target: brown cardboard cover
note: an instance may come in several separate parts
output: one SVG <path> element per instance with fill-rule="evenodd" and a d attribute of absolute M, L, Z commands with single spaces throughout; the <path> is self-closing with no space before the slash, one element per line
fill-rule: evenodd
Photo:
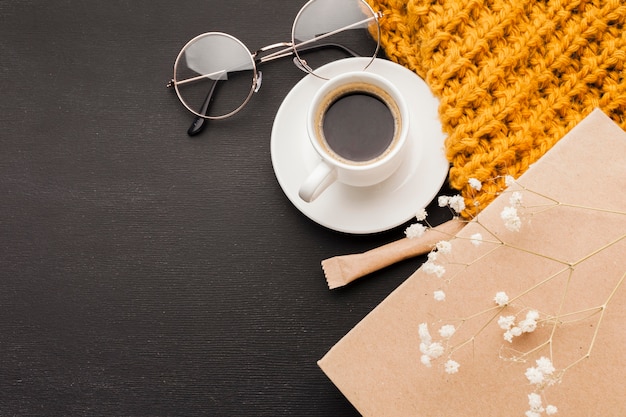
<path fill-rule="evenodd" d="M 620 285 L 626 272 L 626 134 L 603 113 L 597 109 L 560 141 L 509 188 L 452 239 L 452 253 L 440 256 L 436 262 L 445 266 L 446 272 L 442 278 L 427 274 L 422 267 L 358 324 L 319 361 L 319 366 L 363 415 L 380 417 L 523 416 L 530 409 L 528 395 L 534 391 L 542 395 L 544 407 L 550 403 L 559 408 L 556 415 L 572 417 L 603 416 L 626 416 L 626 282 Z M 450 356 L 461 365 L 458 374 L 447 374 L 443 367 L 450 349 L 429 368 L 421 364 L 419 323 L 427 323 L 434 340 L 442 340 L 436 330 L 443 324 L 455 324 L 459 329 L 446 346 L 459 348 Z M 503 331 L 496 322 L 499 316 L 513 314 L 521 318 L 530 310 L 540 311 L 540 324 L 535 332 L 523 334 L 510 343 L 504 340 Z M 540 391 L 526 379 L 525 372 L 541 356 L 550 357 L 557 371 L 568 368 L 557 383 Z M 510 205 L 511 191 L 522 189 L 523 206 L 520 210 L 522 225 L 519 232 L 508 231 L 500 215 L 503 208 Z M 494 301 L 495 294 L 503 290 L 512 300 L 502 311 Z M 435 301 L 433 292 L 440 289 L 446 292 L 446 301 Z M 476 233 L 482 234 L 483 243 L 476 247 L 469 238 Z M 561 323 L 557 325 L 550 317 L 559 316 Z"/>

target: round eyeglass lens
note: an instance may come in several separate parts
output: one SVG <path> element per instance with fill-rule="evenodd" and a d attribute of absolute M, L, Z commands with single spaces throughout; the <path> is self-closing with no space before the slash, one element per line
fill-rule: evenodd
<path fill-rule="evenodd" d="M 378 16 L 367 3 L 362 0 L 310 0 L 301 10 L 296 17 L 292 30 L 292 39 L 297 59 L 303 68 L 309 72 L 321 78 L 326 78 L 316 70 L 326 64 L 337 60 L 353 56 L 368 57 L 373 59 L 367 63 L 368 67 L 378 53 L 380 29 L 378 22 Z"/>
<path fill-rule="evenodd" d="M 247 103 L 254 91 L 256 82 L 256 67 L 252 56 L 246 46 L 237 39 L 227 34 L 216 32 L 210 32 L 198 36 L 188 42 L 177 57 L 174 68 L 174 86 L 182 103 L 193 113 L 204 118 L 213 119 L 225 118 L 237 112 Z"/>

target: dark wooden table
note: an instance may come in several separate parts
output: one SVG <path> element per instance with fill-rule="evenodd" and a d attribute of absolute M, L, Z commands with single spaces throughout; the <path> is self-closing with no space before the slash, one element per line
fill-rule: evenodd
<path fill-rule="evenodd" d="M 2 0 L 0 4 L 0 331 L 0 416 L 19 416 L 354 416 L 359 415 L 316 365 L 317 360 L 420 265 L 420 258 L 403 262 L 339 290 L 328 291 L 319 261 L 334 255 L 364 251 L 402 237 L 404 226 L 376 235 L 354 236 L 328 230 L 309 220 L 290 204 L 276 181 L 270 159 L 270 137 L 273 119 L 283 98 L 304 74 L 288 60 L 267 65 L 261 90 L 237 117 L 214 123 L 202 135 L 192 139 L 185 134 L 191 117 L 165 85 L 171 76 L 174 58 L 187 40 L 205 31 L 225 31 L 238 37 L 252 49 L 289 39 L 292 20 L 305 0 L 163 1 L 62 1 Z"/>

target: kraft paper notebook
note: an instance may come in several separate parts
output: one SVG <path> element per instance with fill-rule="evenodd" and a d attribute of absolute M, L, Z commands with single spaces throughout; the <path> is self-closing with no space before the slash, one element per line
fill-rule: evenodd
<path fill-rule="evenodd" d="M 442 243 L 432 258 L 359 323 L 320 360 L 318 365 L 364 416 L 381 417 L 515 416 L 622 417 L 626 415 L 626 166 L 626 133 L 602 112 L 595 110 L 495 199 L 447 243 Z"/>

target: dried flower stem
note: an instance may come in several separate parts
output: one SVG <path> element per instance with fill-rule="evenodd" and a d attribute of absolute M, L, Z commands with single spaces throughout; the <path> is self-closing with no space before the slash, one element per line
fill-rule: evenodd
<path fill-rule="evenodd" d="M 480 222 L 478 216 L 471 219 L 492 237 L 488 240 L 484 240 L 480 232 L 469 238 L 460 236 L 455 239 L 471 240 L 476 246 L 485 243 L 494 245 L 469 263 L 454 262 L 447 258 L 448 265 L 459 265 L 463 267 L 444 280 L 449 284 L 457 277 L 473 265 L 492 255 L 495 251 L 504 247 L 564 266 L 538 282 L 511 298 L 503 291 L 497 293 L 494 299 L 497 305 L 453 321 L 459 324 L 459 328 L 471 321 L 480 320 L 480 316 L 489 315 L 476 331 L 459 343 L 451 344 L 452 340 L 448 337 L 446 344 L 449 361 L 454 362 L 454 373 L 457 372 L 459 364 L 450 359 L 455 353 L 471 344 L 476 350 L 476 340 L 495 320 L 504 331 L 504 339 L 512 344 L 513 338 L 532 332 L 540 325 L 550 325 L 549 334 L 543 341 L 539 341 L 530 349 L 523 351 L 510 349 L 512 355 L 505 359 L 524 362 L 532 355 L 538 354 L 545 349 L 549 350 L 549 359 L 543 356 L 537 360 L 537 367 L 527 368 L 526 376 L 535 389 L 534 395 L 543 394 L 544 389 L 559 381 L 567 371 L 590 357 L 597 342 L 599 333 L 608 307 L 615 295 L 626 279 L 626 271 L 621 277 L 603 304 L 570 312 L 564 312 L 568 300 L 571 296 L 572 285 L 577 267 L 597 255 L 619 244 L 626 239 L 626 233 L 595 249 L 576 260 L 564 260 L 505 241 Z M 511 192 L 510 205 L 504 208 L 501 215 L 505 227 L 510 231 L 518 231 L 522 223 L 518 213 L 519 208 L 525 209 L 526 215 L 534 216 L 558 208 L 566 208 L 612 214 L 620 216 L 626 215 L 626 211 L 586 206 L 560 202 L 552 197 L 529 189 L 518 183 L 518 188 L 506 192 Z M 595 328 L 586 353 L 557 372 L 552 364 L 555 342 L 560 327 L 566 324 L 590 319 L 599 314 Z M 512 315 L 500 315 L 509 307 L 527 296 L 561 277 L 565 278 L 554 315 L 541 314 L 535 310 L 529 309 L 524 320 L 519 316 L 523 309 Z M 546 204 L 523 205 L 521 191 L 532 194 L 546 201 Z M 470 186 L 478 191 L 483 185 L 475 179 L 470 179 Z M 538 408 L 537 397 L 532 397 L 531 411 L 538 411 L 532 407 Z M 549 414 L 554 414 L 557 408 L 551 405 Z M 504 358 L 503 353 L 505 344 L 500 348 L 500 357 Z M 446 198 L 443 203 L 449 203 L 454 198 Z M 507 176 L 506 181 L 507 187 L 512 181 Z M 473 242 L 477 234 L 479 243 Z M 441 250 L 444 259 L 447 252 Z M 441 269 L 445 274 L 445 268 L 441 265 Z"/>
<path fill-rule="evenodd" d="M 573 267 L 580 264 L 585 261 L 589 259 L 599 253 L 615 245 L 626 238 L 626 234 L 624 234 L 613 241 L 599 248 L 575 262 L 571 265 Z"/>
<path fill-rule="evenodd" d="M 597 323 L 589 348 L 586 354 L 578 360 L 568 366 L 564 368 L 563 373 L 574 366 L 581 361 L 590 357 L 596 342 L 601 324 L 604 318 L 608 306 L 622 284 L 626 278 L 626 271 L 622 276 L 617 284 L 613 289 L 609 296 L 603 305 L 600 306 L 600 316 Z"/>
<path fill-rule="evenodd" d="M 489 320 L 487 320 L 479 330 L 473 334 L 473 336 L 467 339 L 461 343 L 452 347 L 450 352 L 450 356 L 463 347 L 469 343 L 473 343 L 478 336 L 494 321 L 505 307 L 496 307 L 497 311 Z M 460 321 L 462 326 L 466 320 L 470 320 L 475 317 L 486 313 L 494 309 L 486 310 L 482 312 L 468 318 Z"/>

